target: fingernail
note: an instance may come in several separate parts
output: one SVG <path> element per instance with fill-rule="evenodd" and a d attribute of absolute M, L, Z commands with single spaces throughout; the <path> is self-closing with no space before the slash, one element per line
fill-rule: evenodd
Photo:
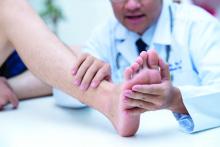
<path fill-rule="evenodd" d="M 76 73 L 76 69 L 74 67 L 72 70 L 72 75 L 75 75 Z"/>
<path fill-rule="evenodd" d="M 125 90 L 123 94 L 124 96 L 128 97 L 132 95 L 132 91 L 130 90 Z"/>
<path fill-rule="evenodd" d="M 97 86 L 97 82 L 92 82 L 91 86 L 92 88 L 96 88 Z"/>
<path fill-rule="evenodd" d="M 138 87 L 134 86 L 133 85 L 132 90 L 137 90 L 137 88 Z"/>
<path fill-rule="evenodd" d="M 74 83 L 74 85 L 79 86 L 80 85 L 80 81 L 79 80 L 75 80 Z"/>
<path fill-rule="evenodd" d="M 138 86 L 133 86 L 132 89 L 133 91 L 137 91 L 141 88 Z"/>
<path fill-rule="evenodd" d="M 87 84 L 81 84 L 80 87 L 81 90 L 86 90 L 88 86 Z"/>

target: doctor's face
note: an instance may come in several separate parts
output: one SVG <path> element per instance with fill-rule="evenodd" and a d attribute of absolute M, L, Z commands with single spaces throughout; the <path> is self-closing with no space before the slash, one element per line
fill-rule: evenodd
<path fill-rule="evenodd" d="M 118 20 L 128 29 L 139 34 L 143 34 L 149 27 L 152 24 L 157 20 L 160 15 L 162 7 L 162 0 L 111 0 L 112 7 L 115 15 Z"/>

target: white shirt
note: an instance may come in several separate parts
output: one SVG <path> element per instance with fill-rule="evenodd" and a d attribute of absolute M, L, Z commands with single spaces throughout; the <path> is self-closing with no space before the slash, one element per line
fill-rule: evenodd
<path fill-rule="evenodd" d="M 213 17 L 200 8 L 190 5 L 182 5 L 174 4 L 169 0 L 164 0 L 162 12 L 157 22 L 146 31 L 142 37 L 150 46 L 150 48 L 154 48 L 165 60 L 166 56 L 166 46 L 171 46 L 171 50 L 170 54 L 169 63 L 172 68 L 171 73 L 174 78 L 172 83 L 181 90 L 183 101 L 193 121 L 194 125 L 191 131 L 194 132 L 220 126 L 220 112 L 219 108 L 220 104 L 220 61 L 219 57 L 220 51 L 220 23 Z M 85 51 L 90 53 L 98 58 L 103 60 L 110 64 L 112 68 L 112 77 L 114 82 L 119 82 L 123 81 L 123 73 L 124 69 L 132 64 L 135 60 L 138 54 L 135 46 L 135 42 L 140 36 L 135 33 L 128 30 L 123 26 L 111 15 L 108 22 L 105 23 L 94 32 L 85 49 Z M 172 15 L 170 15 L 169 10 L 170 5 L 172 10 Z"/>

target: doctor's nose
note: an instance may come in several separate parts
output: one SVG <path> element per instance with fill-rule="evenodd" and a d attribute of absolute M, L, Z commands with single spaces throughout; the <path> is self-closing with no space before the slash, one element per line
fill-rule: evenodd
<path fill-rule="evenodd" d="M 141 6 L 141 0 L 127 0 L 125 4 L 125 8 L 128 10 L 132 10 L 130 11 L 135 10 L 136 10 L 140 8 Z"/>

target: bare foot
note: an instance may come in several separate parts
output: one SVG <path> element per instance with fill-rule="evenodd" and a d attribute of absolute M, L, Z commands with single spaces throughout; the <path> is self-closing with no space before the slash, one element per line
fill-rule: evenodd
<path fill-rule="evenodd" d="M 126 69 L 124 75 L 126 80 L 125 82 L 120 89 L 123 91 L 129 89 L 131 90 L 132 87 L 137 84 L 153 84 L 160 83 L 161 81 L 160 71 L 158 69 L 159 58 L 156 52 L 155 51 L 151 51 L 148 53 L 144 52 L 142 53 L 140 58 L 137 59 L 136 63 L 134 63 L 131 67 Z M 112 121 L 116 129 L 121 136 L 130 136 L 134 135 L 137 131 L 139 127 L 140 118 L 140 114 L 135 115 L 130 113 L 126 110 L 132 108 L 126 104 L 126 98 L 123 94 L 120 94 L 120 98 L 115 100 L 114 104 L 111 106 L 115 106 L 119 108 L 112 109 L 117 111 L 113 113 L 118 115 L 112 119 L 115 121 Z"/>
<path fill-rule="evenodd" d="M 152 84 L 156 84 L 161 83 L 161 74 L 159 69 L 159 65 L 160 59 L 158 55 L 155 50 L 150 50 L 147 52 L 145 51 L 141 53 L 139 57 L 136 60 L 136 62 L 125 70 L 125 77 L 126 81 L 123 87 L 124 95 L 124 108 L 126 109 L 127 113 L 131 112 L 130 110 L 138 109 L 138 110 L 142 112 L 142 111 L 145 112 L 146 110 L 139 108 L 133 107 L 128 104 L 126 104 L 128 100 L 126 96 L 128 94 L 131 92 L 133 86 L 137 85 Z"/>
<path fill-rule="evenodd" d="M 126 110 L 132 108 L 126 104 L 126 98 L 123 93 L 120 95 L 119 102 L 119 109 L 118 118 L 116 126 L 117 126 L 116 129 L 117 129 L 119 134 L 123 136 L 130 136 L 134 135 L 137 131 L 139 127 L 140 119 L 140 114 L 136 114 L 136 115 L 129 113 L 130 112 Z M 145 68 L 141 72 L 136 75 L 131 79 L 126 82 L 122 85 L 122 91 L 129 89 L 131 89 L 134 85 L 138 84 L 155 83 L 159 83 L 161 80 L 159 71 Z M 130 74 L 130 73 L 129 69 L 127 72 L 127 69 L 125 74 Z M 142 77 L 144 76 L 145 78 Z"/>
<path fill-rule="evenodd" d="M 131 67 L 125 70 L 125 76 L 126 80 L 124 84 L 120 85 L 111 85 L 105 86 L 105 91 L 103 92 L 104 98 L 102 99 L 98 99 L 100 106 L 95 108 L 97 108 L 110 120 L 117 131 L 119 135 L 126 137 L 131 136 L 133 136 L 137 131 L 139 127 L 140 118 L 140 114 L 135 115 L 127 111 L 128 107 L 125 102 L 126 98 L 124 95 L 123 91 L 129 89 L 131 89 L 134 85 L 138 84 L 155 83 L 160 83 L 161 79 L 159 70 L 151 69 L 145 67 L 148 66 L 143 64 L 145 64 L 147 60 L 145 59 L 149 59 L 153 58 L 157 59 L 157 56 L 152 56 L 150 53 L 149 58 L 143 59 L 142 64 L 136 63 L 131 69 Z M 136 71 L 140 70 L 140 72 Z M 156 62 L 152 62 L 155 63 L 156 65 Z"/>
<path fill-rule="evenodd" d="M 99 106 L 103 109 L 99 112 L 103 112 L 112 123 L 119 135 L 125 137 L 133 136 L 137 131 L 139 127 L 140 115 L 132 115 L 126 112 L 124 108 L 123 102 L 124 98 L 123 94 L 122 85 L 109 85 L 105 92 L 106 97 L 101 100 L 104 100 L 106 102 L 102 102 L 102 106 Z"/>
<path fill-rule="evenodd" d="M 117 130 L 118 134 L 125 137 L 132 136 L 136 133 L 139 127 L 140 119 L 140 114 L 135 115 L 126 110 L 130 108 L 131 107 L 126 104 L 126 98 L 124 95 L 123 91 L 127 89 L 131 89 L 132 86 L 138 84 L 151 83 L 160 82 L 159 80 L 157 81 L 153 79 L 159 79 L 160 76 L 159 71 L 155 70 L 148 69 L 146 68 L 135 76 L 133 79 L 130 79 L 126 82 L 123 85 L 119 86 L 108 87 L 108 91 L 105 93 L 107 97 L 104 100 L 106 101 L 104 106 L 101 106 L 105 108 L 104 113 L 109 119 L 112 123 L 116 130 Z M 129 74 L 133 73 L 128 69 L 124 72 L 126 76 L 130 76 Z M 143 75 L 147 77 L 143 79 Z M 154 78 L 157 77 L 159 78 Z"/>

